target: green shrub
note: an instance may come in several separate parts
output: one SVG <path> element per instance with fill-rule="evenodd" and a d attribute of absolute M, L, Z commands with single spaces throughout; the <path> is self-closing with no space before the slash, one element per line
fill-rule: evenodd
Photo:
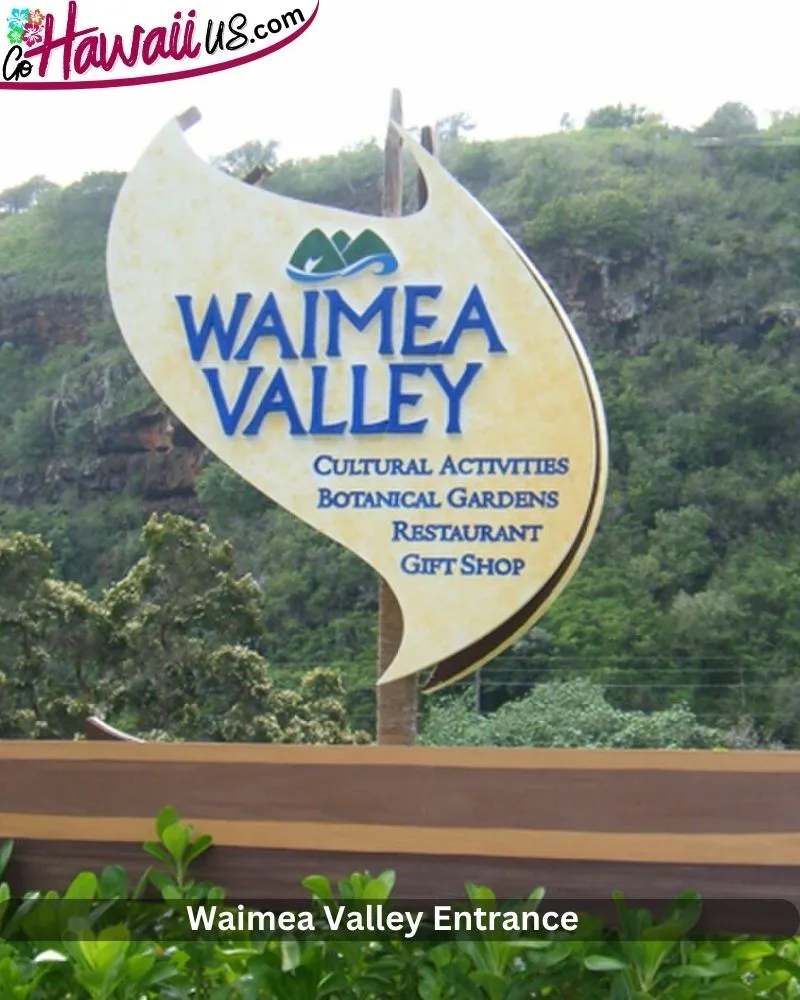
<path fill-rule="evenodd" d="M 429 745 L 602 748 L 709 749 L 734 745 L 738 748 L 760 744 L 757 732 L 739 730 L 735 735 L 703 725 L 686 705 L 681 704 L 661 711 L 649 712 L 617 708 L 607 700 L 603 687 L 586 678 L 539 684 L 525 697 L 504 703 L 495 713 L 483 715 L 476 711 L 468 696 L 462 695 L 443 699 L 431 707 L 422 730 L 421 741 Z"/>

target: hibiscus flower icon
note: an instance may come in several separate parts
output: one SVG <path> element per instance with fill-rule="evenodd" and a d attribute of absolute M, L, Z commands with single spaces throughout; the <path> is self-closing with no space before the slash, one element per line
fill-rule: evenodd
<path fill-rule="evenodd" d="M 7 20 L 10 32 L 15 31 L 23 32 L 30 19 L 30 10 L 26 8 L 12 8 L 11 13 Z"/>
<path fill-rule="evenodd" d="M 26 26 L 24 33 L 24 41 L 26 45 L 30 47 L 42 43 L 43 37 L 41 27 L 30 22 Z"/>
<path fill-rule="evenodd" d="M 18 45 L 22 43 L 23 39 L 23 29 L 15 27 L 7 32 L 7 39 L 11 45 Z"/>
<path fill-rule="evenodd" d="M 39 27 L 44 23 L 46 16 L 40 9 L 29 10 L 28 22 L 26 27 L 34 26 Z"/>

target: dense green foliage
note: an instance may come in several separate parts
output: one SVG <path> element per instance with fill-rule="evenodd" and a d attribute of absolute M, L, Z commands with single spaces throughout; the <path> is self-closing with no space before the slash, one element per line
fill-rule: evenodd
<path fill-rule="evenodd" d="M 399 933 L 369 940 L 366 934 L 313 936 L 245 932 L 192 933 L 187 918 L 187 905 L 225 905 L 223 889 L 193 878 L 193 862 L 212 847 L 211 837 L 199 836 L 169 808 L 157 818 L 157 839 L 143 846 L 158 863 L 133 887 L 120 867 L 78 874 L 65 893 L 32 894 L 18 907 L 10 906 L 11 888 L 0 881 L 0 990 L 4 1000 L 328 1000 L 521 1000 L 532 997 L 551 997 L 563 1000 L 788 1000 L 800 996 L 800 942 L 716 937 L 712 940 L 692 933 L 702 912 L 702 902 L 692 893 L 679 897 L 660 923 L 648 911 L 628 908 L 620 897 L 616 901 L 618 918 L 614 928 L 586 915 L 573 933 L 491 932 L 420 934 L 405 940 Z M 338 896 L 325 876 L 314 875 L 303 880 L 309 907 L 346 902 L 353 913 L 368 903 L 391 904 L 394 873 L 387 871 L 375 878 L 361 872 L 338 884 Z M 509 908 L 486 888 L 468 884 L 464 902 L 488 910 Z M 537 889 L 522 903 L 528 911 L 546 909 L 545 890 Z M 0 878 L 14 847 L 0 845 Z M 143 903 L 145 889 L 156 889 L 161 906 Z"/>
<path fill-rule="evenodd" d="M 579 130 L 565 120 L 563 131 L 543 138 L 472 142 L 465 116 L 438 125 L 443 161 L 528 251 L 566 306 L 589 349 L 607 409 L 612 463 L 608 501 L 597 538 L 577 576 L 534 631 L 482 673 L 481 704 L 487 711 L 550 680 L 584 676 L 600 684 L 619 709 L 650 711 L 689 705 L 701 744 L 751 719 L 768 738 L 800 744 L 800 690 L 795 667 L 800 648 L 800 548 L 796 528 L 800 504 L 800 145 L 800 116 L 783 115 L 759 133 L 749 109 L 729 103 L 698 132 L 730 142 L 710 149 L 637 106 L 597 109 Z M 105 227 L 121 175 L 99 174 L 59 191 L 36 182 L 1 199 L 0 257 L 0 532 L 41 533 L 52 545 L 55 571 L 97 598 L 144 554 L 139 532 L 147 516 L 135 478 L 121 490 L 89 495 L 63 487 L 52 502 L 48 485 L 95 461 L 124 419 L 158 405 L 128 357 L 102 295 Z M 201 515 L 218 535 L 235 542 L 238 573 L 251 575 L 264 632 L 252 645 L 287 687 L 317 666 L 341 670 L 356 725 L 372 724 L 376 593 L 374 576 L 361 562 L 255 495 L 231 473 L 209 459 L 199 477 Z M 382 151 L 373 141 L 333 157 L 279 164 L 266 184 L 284 194 L 368 212 L 380 210 Z M 44 340 L 30 316 L 43 309 L 51 317 L 80 299 L 85 313 L 75 336 Z M 274 145 L 254 142 L 219 162 L 240 173 L 260 160 L 274 166 Z M 413 207 L 414 175 L 407 175 L 408 207 Z"/>
<path fill-rule="evenodd" d="M 494 712 L 479 713 L 470 696 L 460 695 L 442 698 L 432 706 L 425 720 L 420 737 L 422 744 L 447 746 L 567 747 L 633 749 L 745 749 L 763 747 L 762 739 L 747 719 L 730 730 L 702 725 L 688 706 L 680 704 L 661 710 L 648 712 L 617 707 L 611 704 L 602 688 L 587 679 L 541 683 L 525 696 L 507 701 Z"/>
<path fill-rule="evenodd" d="M 258 588 L 251 577 L 236 574 L 231 544 L 218 543 L 206 526 L 170 514 L 159 520 L 152 518 L 142 531 L 144 554 L 124 577 L 93 599 L 80 584 L 63 582 L 54 576 L 50 547 L 39 537 L 17 533 L 0 539 L 0 738 L 74 738 L 88 714 L 98 714 L 133 734 L 147 738 L 305 743 L 349 743 L 365 738 L 348 730 L 342 683 L 334 672 L 321 669 L 305 673 L 295 688 L 280 690 L 274 685 L 266 661 L 253 646 L 263 632 Z"/>

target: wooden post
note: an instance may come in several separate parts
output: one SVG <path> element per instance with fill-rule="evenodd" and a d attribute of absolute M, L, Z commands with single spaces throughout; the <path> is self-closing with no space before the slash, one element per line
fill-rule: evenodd
<path fill-rule="evenodd" d="M 418 683 L 416 675 L 376 688 L 377 712 L 377 742 L 382 745 L 413 745 L 416 741 L 417 727 Z M 394 659 L 401 640 L 403 627 L 402 613 L 394 593 L 381 577 L 379 584 L 378 641 L 378 676 L 380 677 Z M 402 139 L 390 125 L 386 136 L 384 167 L 383 214 L 387 217 L 399 217 L 402 213 Z M 392 93 L 390 119 L 402 125 L 402 101 L 400 91 L 395 89 Z"/>
<path fill-rule="evenodd" d="M 435 154 L 433 129 L 429 126 L 424 126 L 421 131 L 420 144 L 431 154 Z M 418 175 L 417 196 L 417 208 L 420 209 L 425 205 L 428 195 L 427 187 L 424 176 L 420 170 Z"/>

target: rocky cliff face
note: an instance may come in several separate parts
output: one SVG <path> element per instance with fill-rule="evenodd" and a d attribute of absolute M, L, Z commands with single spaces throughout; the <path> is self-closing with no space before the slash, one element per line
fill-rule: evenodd
<path fill-rule="evenodd" d="M 80 501 L 111 494 L 130 495 L 141 498 L 146 511 L 170 511 L 190 515 L 197 514 L 195 487 L 196 478 L 206 453 L 193 437 L 166 412 L 145 412 L 104 431 L 102 443 L 95 454 L 79 460 L 55 459 L 32 471 L 0 476 L 0 502 L 24 506 L 58 502 L 68 492 Z"/>
<path fill-rule="evenodd" d="M 58 502 L 68 494 L 79 502 L 111 494 L 140 497 L 146 512 L 167 510 L 191 515 L 196 512 L 195 481 L 206 454 L 200 443 L 151 394 L 142 409 L 115 421 L 97 420 L 86 453 L 76 458 L 57 457 L 30 464 L 23 473 L 0 469 L 0 503 L 24 506 Z M 97 324 L 113 322 L 108 300 L 86 295 L 63 293 L 43 296 L 34 300 L 1 295 L 7 288 L 0 288 L 0 347 L 5 344 L 24 349 L 26 358 L 45 364 L 54 351 L 69 345 L 88 345 L 91 331 Z M 73 407 L 84 402 L 103 404 L 103 378 L 97 375 L 94 385 L 70 385 L 70 402 Z M 64 402 L 59 397 L 52 400 L 50 422 L 56 429 Z M 118 364 L 117 379 L 126 373 Z M 134 370 L 125 359 L 124 369 Z M 82 382 L 80 373 L 71 382 Z M 120 357 L 125 354 L 120 338 Z"/>
<path fill-rule="evenodd" d="M 13 281 L 8 278 L 0 281 L 0 345 L 7 343 L 32 349 L 42 357 L 55 347 L 66 344 L 82 342 L 87 325 L 104 317 L 107 307 L 106 303 L 99 303 L 95 297 L 71 293 L 59 293 L 38 297 L 33 303 L 29 298 L 13 297 Z"/>

